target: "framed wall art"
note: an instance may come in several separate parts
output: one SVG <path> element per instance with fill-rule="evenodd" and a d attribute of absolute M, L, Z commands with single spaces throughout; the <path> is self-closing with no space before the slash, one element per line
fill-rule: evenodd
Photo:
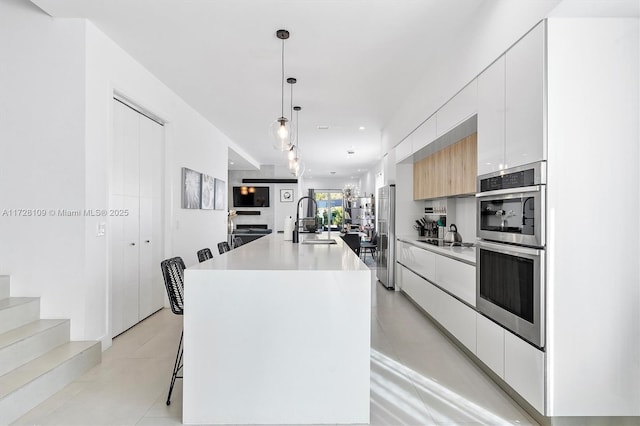
<path fill-rule="evenodd" d="M 293 190 L 291 189 L 281 189 L 280 192 L 280 202 L 293 202 Z"/>
<path fill-rule="evenodd" d="M 184 167 L 182 169 L 182 208 L 189 209 L 200 209 L 201 203 L 201 173 L 195 171 Z"/>
<path fill-rule="evenodd" d="M 226 182 L 222 180 L 215 178 L 214 183 L 215 188 L 214 199 L 214 210 L 226 210 L 226 202 L 227 196 L 226 191 Z"/>
<path fill-rule="evenodd" d="M 212 210 L 214 209 L 214 177 L 210 176 L 203 173 L 201 181 L 201 209 Z"/>

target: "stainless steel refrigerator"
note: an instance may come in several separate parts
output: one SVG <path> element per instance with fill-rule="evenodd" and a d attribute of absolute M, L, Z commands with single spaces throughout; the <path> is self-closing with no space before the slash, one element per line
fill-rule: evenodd
<path fill-rule="evenodd" d="M 377 278 L 387 289 L 395 289 L 395 189 L 395 185 L 390 185 L 379 188 L 378 193 L 378 198 L 376 201 L 378 208 L 376 223 L 376 230 L 378 234 L 378 250 L 376 262 L 377 264 Z"/>

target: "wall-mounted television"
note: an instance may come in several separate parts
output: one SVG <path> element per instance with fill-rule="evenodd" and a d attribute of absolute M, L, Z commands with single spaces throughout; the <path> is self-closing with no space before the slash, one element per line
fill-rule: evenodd
<path fill-rule="evenodd" d="M 269 197 L 270 199 L 269 187 L 262 187 L 245 185 L 247 186 L 233 186 L 233 207 L 269 207 Z"/>

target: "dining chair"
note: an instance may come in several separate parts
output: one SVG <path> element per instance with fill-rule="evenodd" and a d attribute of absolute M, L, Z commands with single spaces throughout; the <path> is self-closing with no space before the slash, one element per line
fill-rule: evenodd
<path fill-rule="evenodd" d="M 361 245 L 360 238 L 359 234 L 355 233 L 347 233 L 342 236 L 343 239 L 350 248 L 359 256 L 360 254 L 360 249 Z"/>
<path fill-rule="evenodd" d="M 209 248 L 205 248 L 200 250 L 197 252 L 198 261 L 201 263 L 209 259 L 212 259 L 213 257 L 211 250 Z"/>
<path fill-rule="evenodd" d="M 164 279 L 166 289 L 172 312 L 177 315 L 184 315 L 184 273 L 185 265 L 181 257 L 175 257 L 161 261 L 161 267 Z M 171 378 L 171 381 L 166 402 L 166 405 L 170 405 L 172 392 L 175 384 L 176 379 L 180 379 L 184 377 L 178 375 L 183 367 L 183 331 L 182 331 Z"/>
<path fill-rule="evenodd" d="M 230 251 L 231 249 L 231 248 L 228 243 L 229 242 L 224 241 L 217 244 L 219 254 L 223 254 Z"/>
<path fill-rule="evenodd" d="M 378 243 L 378 239 L 377 232 L 373 230 L 372 235 L 370 240 L 361 242 L 360 249 L 363 256 L 364 260 L 366 260 L 366 254 L 368 250 L 371 255 L 373 259 L 374 258 Z"/>

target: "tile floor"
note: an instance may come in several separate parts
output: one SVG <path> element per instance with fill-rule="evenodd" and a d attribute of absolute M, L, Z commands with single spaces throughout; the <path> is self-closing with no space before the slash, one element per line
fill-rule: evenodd
<path fill-rule="evenodd" d="M 371 425 L 493 425 L 506 424 L 533 425 L 537 423 L 529 416 L 455 346 L 410 302 L 400 293 L 385 290 L 379 283 L 372 283 L 371 416 Z M 102 363 L 16 421 L 16 425 L 175 425 L 181 423 L 182 382 L 178 380 L 170 407 L 165 406 L 166 394 L 181 328 L 181 318 L 164 309 L 115 339 L 112 347 L 103 353 Z"/>

